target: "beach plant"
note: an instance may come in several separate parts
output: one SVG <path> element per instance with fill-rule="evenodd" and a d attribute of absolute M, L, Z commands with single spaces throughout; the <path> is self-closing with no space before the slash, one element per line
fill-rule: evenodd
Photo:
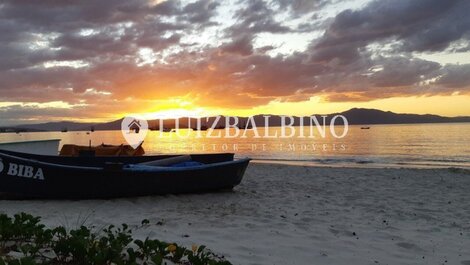
<path fill-rule="evenodd" d="M 0 265 L 34 265 L 45 264 L 108 265 L 112 264 L 121 265 L 162 265 L 166 264 L 199 265 L 227 265 L 232 264 L 222 257 L 218 256 L 203 246 L 193 245 L 190 250 L 177 244 L 148 238 L 141 240 L 133 238 L 131 226 L 124 224 L 118 227 L 111 225 L 98 232 L 93 232 L 91 228 L 84 226 L 69 231 L 64 227 L 47 228 L 41 221 L 40 217 L 36 217 L 25 213 L 19 213 L 11 217 L 5 214 L 0 214 Z M 141 227 L 149 225 L 149 220 L 143 220 Z"/>

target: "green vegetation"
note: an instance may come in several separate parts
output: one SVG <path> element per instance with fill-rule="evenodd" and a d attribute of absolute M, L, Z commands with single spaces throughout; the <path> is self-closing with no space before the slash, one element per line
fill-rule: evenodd
<path fill-rule="evenodd" d="M 203 246 L 193 246 L 190 250 L 173 243 L 168 243 L 153 239 L 137 240 L 132 238 L 132 231 L 128 225 L 124 224 L 120 227 L 110 226 L 98 232 L 93 232 L 90 228 L 83 226 L 75 230 L 68 231 L 62 226 L 51 229 L 40 223 L 40 218 L 28 214 L 22 213 L 10 217 L 4 214 L 0 214 L 0 265 L 68 264 L 84 265 L 88 264 L 98 265 L 111 264 L 122 265 L 151 264 L 218 265 L 227 265 L 231 263 L 209 251 Z M 149 220 L 144 220 L 141 227 L 149 225 Z"/>

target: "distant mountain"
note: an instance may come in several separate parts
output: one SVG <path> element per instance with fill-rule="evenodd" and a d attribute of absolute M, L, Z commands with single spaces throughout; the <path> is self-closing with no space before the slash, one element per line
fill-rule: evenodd
<path fill-rule="evenodd" d="M 92 123 L 83 123 L 71 122 L 64 121 L 60 122 L 54 122 L 35 124 L 30 124 L 14 126 L 15 128 L 22 129 L 28 131 L 60 131 L 65 129 L 69 131 L 73 131 L 90 130 L 91 128 L 94 124 Z"/>
<path fill-rule="evenodd" d="M 401 124 L 424 123 L 445 123 L 466 122 L 470 122 L 470 117 L 446 117 L 435 115 L 427 114 L 423 115 L 415 114 L 398 114 L 393 112 L 387 111 L 383 111 L 374 109 L 354 108 L 339 114 L 346 116 L 350 124 Z"/>
<path fill-rule="evenodd" d="M 120 120 L 117 120 L 109 122 L 96 124 L 92 125 L 93 126 L 95 130 L 99 131 L 100 130 L 120 130 L 121 128 L 121 124 L 123 119 L 118 119 Z M 90 130 L 90 126 L 86 127 L 86 126 L 80 128 L 80 130 L 84 131 L 88 130 L 88 131 Z"/>
<path fill-rule="evenodd" d="M 402 124 L 425 123 L 447 123 L 470 122 L 470 117 L 446 117 L 428 114 L 423 115 L 415 114 L 399 114 L 388 111 L 383 111 L 374 109 L 354 108 L 340 113 L 326 114 L 317 114 L 311 115 L 316 117 L 321 124 L 323 120 L 321 116 L 328 116 L 325 120 L 328 125 L 332 118 L 337 115 L 342 115 L 346 117 L 349 124 L 354 125 L 379 124 Z M 277 115 L 266 115 L 266 116 L 270 116 L 269 121 L 269 126 L 275 127 L 276 126 L 280 126 L 282 121 L 281 116 Z M 257 127 L 266 126 L 266 120 L 264 115 L 255 115 L 253 118 Z M 300 124 L 301 117 L 294 117 L 294 126 L 299 126 Z M 241 117 L 239 123 L 244 127 L 247 123 L 247 118 Z M 217 124 L 217 126 L 223 126 L 226 118 L 222 117 Z M 310 124 L 310 119 L 307 117 L 303 117 L 303 124 Z M 212 125 L 214 121 L 214 118 L 209 118 L 208 124 Z M 334 122 L 337 124 L 341 124 L 342 120 L 338 119 Z"/>
<path fill-rule="evenodd" d="M 383 111 L 375 109 L 354 108 L 344 112 L 329 114 L 315 115 L 320 122 L 322 121 L 321 115 L 327 115 L 326 121 L 328 125 L 334 115 L 341 115 L 345 116 L 351 125 L 371 124 L 402 124 L 425 123 L 445 123 L 470 122 L 470 117 L 446 117 L 428 114 L 423 115 L 415 114 L 400 114 L 388 111 Z M 5 131 L 60 131 L 65 129 L 69 131 L 90 131 L 92 127 L 96 130 L 120 130 L 122 119 L 104 123 L 91 123 L 61 122 L 55 122 L 4 127 L 0 128 L 0 132 Z M 219 120 L 215 117 L 201 118 L 201 127 L 210 127 L 216 122 L 215 127 L 224 128 L 226 117 L 220 116 Z M 179 128 L 196 128 L 197 122 L 195 118 L 185 118 L 178 119 L 179 123 Z M 282 118 L 278 115 L 269 115 L 269 126 L 280 126 Z M 266 120 L 264 115 L 257 115 L 253 117 L 257 127 L 262 127 L 266 125 Z M 163 120 L 163 127 L 168 129 L 175 128 L 175 119 Z M 160 126 L 160 120 L 148 120 L 150 129 L 158 130 Z M 247 117 L 239 117 L 239 127 L 245 127 L 248 121 Z M 300 117 L 294 117 L 294 127 L 300 124 Z M 309 118 L 304 118 L 303 124 L 310 124 Z M 338 119 L 336 124 L 340 124 L 341 119 Z M 231 124 L 234 124 L 232 119 Z"/>

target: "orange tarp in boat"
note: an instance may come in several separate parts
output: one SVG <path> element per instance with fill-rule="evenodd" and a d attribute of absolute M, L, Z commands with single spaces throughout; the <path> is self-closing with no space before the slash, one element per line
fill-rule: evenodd
<path fill-rule="evenodd" d="M 145 152 L 141 145 L 135 149 L 128 145 L 118 145 L 120 146 L 106 145 L 103 144 L 98 146 L 91 146 L 65 145 L 63 146 L 60 152 L 60 156 L 79 156 L 80 152 L 94 152 L 96 156 L 141 156 L 145 154 Z"/>

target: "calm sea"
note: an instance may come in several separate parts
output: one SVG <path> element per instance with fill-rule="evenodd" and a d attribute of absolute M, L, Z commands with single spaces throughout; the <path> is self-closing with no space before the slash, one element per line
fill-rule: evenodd
<path fill-rule="evenodd" d="M 144 148 L 148 154 L 171 153 L 196 153 L 235 152 L 239 158 L 247 156 L 262 161 L 276 161 L 282 163 L 291 163 L 336 166 L 365 166 L 369 167 L 396 166 L 427 167 L 470 167 L 470 123 L 458 124 L 424 124 L 402 125 L 373 125 L 367 130 L 361 129 L 361 126 L 349 126 L 349 133 L 343 139 L 336 139 L 328 132 L 324 139 L 316 131 L 313 138 L 300 138 L 300 127 L 296 128 L 294 137 L 286 138 L 256 138 L 253 130 L 247 130 L 245 138 L 209 138 L 205 137 L 206 132 L 200 132 L 203 137 L 198 137 L 197 132 L 182 130 L 178 133 L 184 137 L 178 137 L 175 132 L 162 134 L 156 131 L 149 132 L 145 139 Z M 94 146 L 102 143 L 111 144 L 117 144 L 126 143 L 120 131 L 99 131 L 88 134 L 84 132 L 70 132 L 66 133 L 56 132 L 23 133 L 19 134 L 9 133 L 0 134 L 0 142 L 47 139 L 62 139 L 61 144 L 71 144 L 88 145 L 90 140 Z M 281 128 L 269 128 L 268 134 L 273 136 L 276 132 L 280 135 Z M 309 128 L 304 128 L 304 135 L 309 136 Z M 216 130 L 212 134 L 225 133 L 225 130 Z M 260 136 L 265 135 L 265 130 L 258 129 Z M 339 135 L 343 128 L 336 128 Z"/>

